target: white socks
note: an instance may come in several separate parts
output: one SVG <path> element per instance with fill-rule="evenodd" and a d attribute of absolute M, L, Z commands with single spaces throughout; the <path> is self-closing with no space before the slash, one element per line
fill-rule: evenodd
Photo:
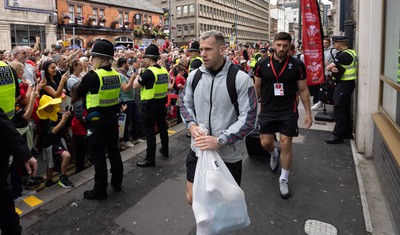
<path fill-rule="evenodd" d="M 288 182 L 288 178 L 289 176 L 290 170 L 286 170 L 282 168 L 281 169 L 281 174 L 279 180 L 281 181 L 283 179 L 287 182 Z"/>

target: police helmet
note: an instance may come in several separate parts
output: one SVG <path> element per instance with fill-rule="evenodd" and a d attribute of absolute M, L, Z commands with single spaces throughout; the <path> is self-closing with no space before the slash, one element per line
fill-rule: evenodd
<path fill-rule="evenodd" d="M 151 44 L 146 48 L 144 58 L 159 58 L 160 56 L 159 48 L 154 44 Z"/>
<path fill-rule="evenodd" d="M 114 55 L 114 48 L 113 44 L 110 41 L 103 39 L 102 40 L 95 42 L 91 51 L 91 55 L 96 56 L 111 58 L 112 59 Z"/>

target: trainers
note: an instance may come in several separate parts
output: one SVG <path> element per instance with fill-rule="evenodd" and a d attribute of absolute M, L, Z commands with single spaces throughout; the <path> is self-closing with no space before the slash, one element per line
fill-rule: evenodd
<path fill-rule="evenodd" d="M 124 141 L 124 145 L 129 148 L 134 147 L 134 143 L 133 145 L 130 141 L 126 141 L 125 143 Z"/>
<path fill-rule="evenodd" d="M 270 161 L 270 169 L 274 172 L 278 169 L 279 165 L 280 150 L 281 149 L 277 148 L 276 149 L 278 153 L 278 157 L 273 157 L 271 154 Z"/>
<path fill-rule="evenodd" d="M 65 176 L 61 175 L 58 182 L 58 185 L 64 188 L 65 188 L 69 189 L 74 187 L 74 184 L 69 180 L 67 176 Z"/>
<path fill-rule="evenodd" d="M 33 178 L 29 177 L 26 181 L 26 183 L 24 185 L 26 189 L 33 189 L 39 187 L 42 182 L 40 181 L 34 180 Z"/>
<path fill-rule="evenodd" d="M 319 111 L 323 109 L 323 102 L 321 101 L 317 102 L 319 103 L 314 104 L 311 108 L 311 110 L 315 111 Z"/>
<path fill-rule="evenodd" d="M 287 199 L 291 197 L 288 184 L 288 183 L 289 182 L 284 179 L 280 179 L 279 183 L 280 189 L 280 194 L 282 199 Z"/>
<path fill-rule="evenodd" d="M 55 184 L 57 182 L 55 182 L 51 180 L 47 181 L 46 180 L 45 187 L 49 187 Z"/>
<path fill-rule="evenodd" d="M 45 181 L 43 177 L 38 175 L 31 177 L 33 180 L 38 181 L 41 183 L 43 183 Z"/>

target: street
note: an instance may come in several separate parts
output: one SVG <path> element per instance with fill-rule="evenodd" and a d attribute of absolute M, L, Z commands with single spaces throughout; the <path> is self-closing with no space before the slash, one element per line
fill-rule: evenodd
<path fill-rule="evenodd" d="M 189 144 L 185 129 L 178 124 L 176 133 L 170 137 L 170 158 L 165 160 L 160 156 L 156 157 L 156 168 L 137 168 L 135 162 L 144 158 L 145 142 L 122 153 L 123 159 L 127 159 L 124 163 L 124 172 L 123 191 L 115 194 L 109 186 L 109 198 L 104 201 L 91 201 L 83 199 L 83 192 L 92 188 L 93 180 L 85 180 L 83 175 L 94 174 L 91 168 L 71 178 L 77 186 L 69 191 L 56 186 L 44 190 L 35 195 L 45 201 L 40 205 L 30 210 L 24 210 L 26 214 L 22 214 L 21 223 L 27 234 L 195 234 L 196 230 L 192 209 L 185 201 L 185 183 L 186 179 L 185 160 Z M 323 144 L 323 137 L 329 133 L 322 131 L 300 129 L 300 135 L 294 142 L 294 163 L 289 183 L 293 195 L 290 200 L 280 199 L 278 184 L 279 173 L 272 173 L 267 166 L 268 158 L 246 156 L 243 162 L 243 172 L 242 187 L 245 193 L 251 224 L 245 229 L 234 234 L 305 234 L 306 224 L 313 220 L 322 222 L 312 234 L 366 234 L 358 186 L 351 149 L 349 142 L 334 146 Z M 336 227 L 337 233 L 333 230 L 322 233 L 322 229 Z M 16 205 L 23 208 L 22 203 Z M 56 195 L 53 200 L 51 195 Z M 139 152 L 136 156 L 134 152 Z"/>

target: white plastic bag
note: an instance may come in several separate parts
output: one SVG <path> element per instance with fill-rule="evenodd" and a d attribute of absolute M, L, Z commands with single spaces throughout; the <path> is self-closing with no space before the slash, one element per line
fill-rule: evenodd
<path fill-rule="evenodd" d="M 205 150 L 207 151 L 199 151 L 199 157 L 196 168 L 193 189 L 193 200 L 192 207 L 194 212 L 197 228 L 197 235 L 225 234 L 237 230 L 242 229 L 250 224 L 243 190 L 239 187 L 228 169 L 216 151 Z"/>

